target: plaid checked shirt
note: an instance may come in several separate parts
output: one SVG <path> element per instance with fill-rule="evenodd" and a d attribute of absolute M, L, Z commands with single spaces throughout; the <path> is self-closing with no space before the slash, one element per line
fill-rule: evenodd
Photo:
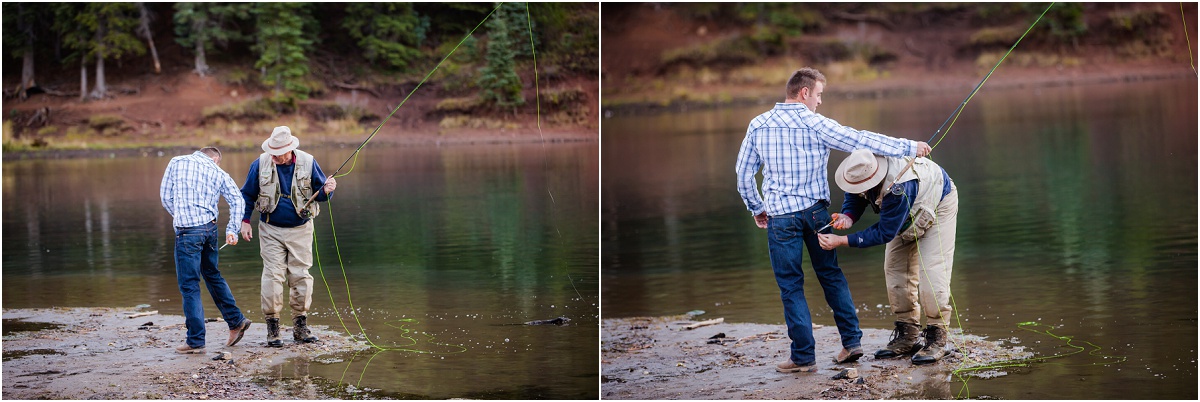
<path fill-rule="evenodd" d="M 915 156 L 917 149 L 915 141 L 889 137 L 881 134 L 849 128 L 810 110 L 803 103 L 777 103 L 773 109 L 758 116 L 749 124 L 746 136 L 741 146 L 735 167 L 738 180 L 737 188 L 750 213 L 755 216 L 765 211 L 769 217 L 800 211 L 830 197 L 827 169 L 830 148 L 851 152 L 857 149 L 866 149 L 883 156 Z M 765 201 L 759 194 L 755 176 L 761 167 L 763 175 L 762 191 L 765 195 Z"/>
<path fill-rule="evenodd" d="M 160 188 L 160 195 L 163 207 L 173 216 L 173 226 L 178 228 L 199 226 L 216 220 L 219 214 L 218 205 L 219 197 L 223 197 L 230 206 L 231 216 L 227 226 L 227 234 L 238 234 L 241 221 L 232 217 L 233 211 L 241 212 L 244 208 L 244 201 L 240 192 L 233 179 L 206 155 L 198 151 L 190 155 L 179 156 L 172 159 L 167 166 Z"/>

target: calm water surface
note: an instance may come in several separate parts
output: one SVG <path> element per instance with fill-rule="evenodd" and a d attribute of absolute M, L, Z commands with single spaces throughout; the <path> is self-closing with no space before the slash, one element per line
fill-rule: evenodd
<path fill-rule="evenodd" d="M 316 220 L 317 253 L 322 267 L 310 270 L 316 281 L 309 323 L 358 334 L 360 322 L 372 342 L 382 347 L 408 349 L 377 353 L 373 350 L 320 363 L 293 361 L 277 367 L 273 380 L 310 382 L 347 399 L 346 384 L 387 397 L 414 398 L 598 399 L 598 150 L 595 142 L 560 145 L 405 147 L 368 146 L 350 175 L 339 179 L 338 192 Z M 146 303 L 163 312 L 182 314 L 174 271 L 171 219 L 161 206 L 157 190 L 170 155 L 139 158 L 9 161 L 3 163 L 3 307 L 8 308 L 64 306 L 130 306 Z M 262 323 L 259 301 L 260 260 L 257 240 L 228 247 L 221 253 L 221 268 L 244 314 Z M 240 185 L 256 153 L 226 153 L 222 166 Z M 353 149 L 310 149 L 328 173 L 335 169 Z M 561 316 L 571 319 L 567 326 L 510 325 Z M 205 293 L 206 316 L 218 315 Z M 221 225 L 227 220 L 227 206 L 222 204 Z M 359 320 L 350 315 L 352 303 Z"/>
<path fill-rule="evenodd" d="M 1011 370 L 1006 377 L 955 383 L 946 396 L 989 396 L 1010 399 L 1197 399 L 1197 81 L 1189 80 L 997 91 L 982 89 L 932 154 L 957 184 L 960 192 L 960 212 L 952 291 L 964 331 L 996 340 L 1016 338 L 1043 357 L 1072 353 L 1065 340 L 1017 327 L 1026 321 L 1043 324 L 1035 328 L 1097 345 L 1103 357 L 1081 353 Z M 602 292 L 604 317 L 678 314 L 697 309 L 733 322 L 783 323 L 779 292 L 770 267 L 765 232 L 754 225 L 735 188 L 734 162 L 749 120 L 773 106 L 767 105 L 655 116 L 605 118 L 602 133 Z M 926 141 L 967 93 L 882 100 L 828 98 L 818 111 L 848 126 Z M 893 322 L 882 275 L 883 247 L 864 249 L 839 248 L 839 262 L 848 277 L 863 327 L 891 329 Z M 817 324 L 834 325 L 830 308 L 819 301 L 820 290 L 806 261 L 807 289 Z M 829 165 L 831 173 L 847 153 L 834 151 Z M 870 213 L 854 230 L 873 224 L 877 217 Z M 839 210 L 843 195 L 833 187 L 832 200 Z"/>

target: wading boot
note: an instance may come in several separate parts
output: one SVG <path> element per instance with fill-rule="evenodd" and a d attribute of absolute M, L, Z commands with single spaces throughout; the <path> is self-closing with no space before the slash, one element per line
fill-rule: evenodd
<path fill-rule="evenodd" d="M 293 333 L 294 341 L 300 343 L 308 343 L 315 342 L 319 340 L 316 336 L 311 333 L 306 324 L 306 316 L 302 315 L 294 317 L 294 326 Z"/>
<path fill-rule="evenodd" d="M 913 356 L 912 361 L 913 365 L 923 365 L 937 362 L 939 359 L 946 355 L 946 346 L 948 333 L 946 329 L 940 326 L 928 325 L 925 329 L 922 334 L 925 340 L 925 344 L 923 348 Z"/>
<path fill-rule="evenodd" d="M 277 318 L 266 318 L 267 328 L 267 336 L 268 340 L 267 345 L 269 347 L 282 347 L 283 343 L 280 339 L 280 328 L 279 319 Z"/>
<path fill-rule="evenodd" d="M 921 349 L 920 339 L 921 329 L 919 325 L 905 322 L 895 321 L 896 328 L 893 331 L 891 339 L 885 348 L 876 351 L 874 355 L 876 359 L 893 358 L 911 354 Z"/>

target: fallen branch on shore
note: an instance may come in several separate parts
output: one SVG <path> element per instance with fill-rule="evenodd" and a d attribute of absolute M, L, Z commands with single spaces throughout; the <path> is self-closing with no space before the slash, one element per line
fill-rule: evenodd
<path fill-rule="evenodd" d="M 158 314 L 158 313 L 157 309 L 153 311 L 138 313 L 125 313 L 129 316 L 126 317 L 130 319 L 141 317 Z"/>
<path fill-rule="evenodd" d="M 688 330 L 692 330 L 697 328 L 723 323 L 725 318 L 721 317 L 723 318 L 718 318 L 699 322 L 688 325 L 683 328 Z"/>

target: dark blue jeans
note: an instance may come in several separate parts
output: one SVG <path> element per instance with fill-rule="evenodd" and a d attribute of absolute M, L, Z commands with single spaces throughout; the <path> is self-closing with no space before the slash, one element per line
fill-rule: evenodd
<path fill-rule="evenodd" d="M 205 347 L 205 326 L 204 311 L 201 302 L 200 279 L 204 280 L 217 308 L 231 330 L 243 321 L 244 317 L 239 309 L 229 288 L 218 269 L 218 229 L 215 222 L 200 226 L 187 228 L 176 228 L 175 245 L 175 257 L 177 278 L 183 301 L 183 307 L 187 332 L 187 345 L 194 347 Z"/>
<path fill-rule="evenodd" d="M 804 275 L 802 268 L 802 246 L 808 250 L 814 271 L 823 289 L 826 302 L 832 308 L 843 348 L 859 347 L 862 334 L 847 281 L 837 262 L 836 251 L 822 249 L 819 245 L 815 230 L 829 223 L 831 219 L 827 208 L 828 202 L 822 201 L 809 208 L 799 212 L 769 217 L 768 238 L 770 259 L 781 294 L 788 334 L 792 340 L 790 358 L 794 364 L 805 365 L 815 362 L 815 345 L 809 308 L 803 291 Z"/>

